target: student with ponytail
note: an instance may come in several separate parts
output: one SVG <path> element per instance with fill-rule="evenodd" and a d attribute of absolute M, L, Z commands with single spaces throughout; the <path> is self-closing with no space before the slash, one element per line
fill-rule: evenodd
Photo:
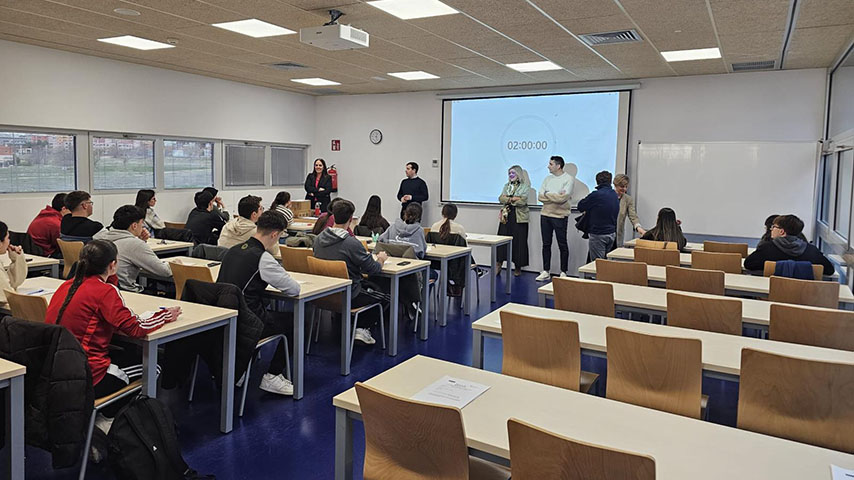
<path fill-rule="evenodd" d="M 432 225 L 430 231 L 439 233 L 440 237 L 443 241 L 447 240 L 451 234 L 455 234 L 459 235 L 463 238 L 466 238 L 466 233 L 462 225 L 454 221 L 456 218 L 458 213 L 458 209 L 456 205 L 452 203 L 448 203 L 443 206 L 442 211 L 443 220 L 438 221 Z"/>
<path fill-rule="evenodd" d="M 118 331 L 129 337 L 141 338 L 178 318 L 181 312 L 180 307 L 164 308 L 154 312 L 148 312 L 138 315 L 127 308 L 116 285 L 117 257 L 117 248 L 112 242 L 104 240 L 92 240 L 82 248 L 74 277 L 61 285 L 53 296 L 47 310 L 46 322 L 63 325 L 77 338 L 87 355 L 91 371 L 95 397 L 99 398 L 119 390 L 142 375 L 141 365 L 129 366 L 132 362 L 112 357 L 109 348 L 114 332 Z M 95 424 L 106 433 L 114 416 L 125 402 L 119 402 L 101 410 Z"/>

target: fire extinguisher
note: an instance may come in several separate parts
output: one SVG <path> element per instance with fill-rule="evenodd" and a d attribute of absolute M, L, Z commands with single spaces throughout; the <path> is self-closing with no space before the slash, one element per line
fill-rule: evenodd
<path fill-rule="evenodd" d="M 320 206 L 320 202 L 316 200 L 314 214 L 315 217 L 319 217 L 321 214 Z"/>
<path fill-rule="evenodd" d="M 338 184 L 337 171 L 334 164 L 329 167 L 327 171 L 328 173 L 331 177 L 332 185 L 332 189 L 333 191 L 337 191 Z"/>

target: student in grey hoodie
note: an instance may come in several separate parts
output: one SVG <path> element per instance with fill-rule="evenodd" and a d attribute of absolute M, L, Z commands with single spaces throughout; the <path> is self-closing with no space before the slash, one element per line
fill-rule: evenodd
<path fill-rule="evenodd" d="M 227 247 L 231 247 L 245 242 L 256 233 L 256 224 L 260 215 L 264 212 L 264 208 L 261 204 L 262 198 L 257 196 L 249 195 L 240 199 L 238 203 L 238 215 L 234 217 L 225 224 L 218 240 L 218 246 Z M 278 244 L 274 244 L 265 250 L 275 257 L 280 256 Z"/>
<path fill-rule="evenodd" d="M 404 209 L 403 218 L 398 218 L 378 239 L 379 242 L 406 244 L 412 246 L 416 255 L 419 259 L 423 259 L 427 246 L 423 228 L 420 223 L 422 212 L 422 208 L 420 204 L 416 203 L 411 203 Z"/>
<path fill-rule="evenodd" d="M 801 238 L 804 224 L 796 215 L 782 215 L 775 218 L 770 229 L 770 240 L 759 244 L 756 250 L 745 259 L 744 264 L 745 269 L 753 271 L 763 271 L 765 261 L 781 261 L 785 260 L 806 261 L 812 264 L 819 264 L 823 266 L 825 275 L 832 275 L 834 271 L 833 264 L 819 251 L 817 247 L 807 242 Z"/>
<path fill-rule="evenodd" d="M 124 205 L 115 211 L 111 228 L 103 230 L 95 235 L 94 239 L 112 241 L 118 249 L 117 264 L 117 275 L 120 289 L 135 292 L 142 292 L 143 288 L 137 281 L 141 269 L 161 277 L 172 277 L 172 272 L 168 263 L 158 258 L 144 239 L 148 237 L 144 224 L 145 212 L 133 205 Z"/>

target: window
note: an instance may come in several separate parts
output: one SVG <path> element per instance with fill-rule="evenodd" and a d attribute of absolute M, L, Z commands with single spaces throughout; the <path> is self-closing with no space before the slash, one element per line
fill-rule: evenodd
<path fill-rule="evenodd" d="M 821 209 L 819 217 L 822 222 L 829 224 L 832 193 L 832 179 L 833 159 L 833 155 L 825 155 L 822 160 L 823 164 L 821 198 Z"/>
<path fill-rule="evenodd" d="M 271 147 L 272 186 L 300 185 L 303 184 L 305 177 L 305 149 L 300 147 Z"/>
<path fill-rule="evenodd" d="M 852 180 L 854 180 L 854 150 L 846 150 L 838 154 L 837 187 L 835 225 L 834 229 L 838 234 L 847 239 L 849 235 L 850 215 L 851 211 L 852 189 Z"/>
<path fill-rule="evenodd" d="M 266 147 L 261 146 L 227 145 L 225 151 L 225 186 L 264 186 L 264 160 Z"/>
<path fill-rule="evenodd" d="M 67 135 L 0 131 L 0 193 L 71 191 L 76 189 L 76 155 L 74 135 Z"/>
<path fill-rule="evenodd" d="M 92 159 L 93 185 L 95 190 L 128 189 L 154 188 L 154 140 L 99 137 L 92 137 Z"/>
<path fill-rule="evenodd" d="M 164 140 L 164 185 L 165 189 L 198 188 L 213 186 L 213 142 Z"/>

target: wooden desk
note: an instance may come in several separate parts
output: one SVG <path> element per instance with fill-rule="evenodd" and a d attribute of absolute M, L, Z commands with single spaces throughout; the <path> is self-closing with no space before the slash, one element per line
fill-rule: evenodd
<path fill-rule="evenodd" d="M 147 243 L 151 248 L 154 253 L 160 256 L 171 254 L 186 254 L 187 256 L 191 255 L 194 245 L 192 242 L 186 242 L 148 238 Z"/>
<path fill-rule="evenodd" d="M 58 259 L 33 255 L 29 254 L 24 254 L 28 268 L 28 272 L 35 272 L 45 270 L 50 271 L 50 276 L 54 278 L 58 278 L 60 261 Z M 3 267 L 7 267 L 12 263 L 7 253 L 0 256 L 0 264 Z"/>
<path fill-rule="evenodd" d="M 726 294 L 738 296 L 747 295 L 767 299 L 770 286 L 770 278 L 752 275 L 725 273 L 725 286 Z M 666 283 L 666 267 L 651 265 L 647 266 L 647 275 L 650 286 L 664 287 Z M 854 304 L 854 295 L 848 286 L 840 284 L 839 301 L 841 309 Z M 579 268 L 579 274 L 584 278 L 596 278 L 596 266 L 594 261 Z"/>
<path fill-rule="evenodd" d="M 741 349 L 746 348 L 757 349 L 773 353 L 819 361 L 854 364 L 854 352 L 789 343 L 668 326 L 579 313 L 562 311 L 519 304 L 509 303 L 481 318 L 472 324 L 473 336 L 473 367 L 482 368 L 483 354 L 483 336 L 501 338 L 500 310 L 544 318 L 573 321 L 579 325 L 579 334 L 582 353 L 594 356 L 603 356 L 607 352 L 606 337 L 606 327 L 611 326 L 635 332 L 654 335 L 684 338 L 696 338 L 702 341 L 702 355 L 703 369 L 714 377 L 737 381 L 740 371 Z"/>
<path fill-rule="evenodd" d="M 136 313 L 156 310 L 162 307 L 180 306 L 183 312 L 176 321 L 167 324 L 143 338 L 133 340 L 141 342 L 143 353 L 142 393 L 155 399 L 157 393 L 157 377 L 156 372 L 158 349 L 160 345 L 205 331 L 221 327 L 225 327 L 223 347 L 220 430 L 224 433 L 230 432 L 233 427 L 234 370 L 235 356 L 237 311 L 222 308 L 129 292 L 122 292 L 122 297 L 128 307 Z M 34 288 L 57 289 L 64 281 L 45 277 L 28 278 L 21 286 L 25 288 Z M 50 301 L 52 294 L 44 296 Z"/>
<path fill-rule="evenodd" d="M 505 280 L 506 295 L 511 293 L 511 281 L 512 243 L 513 237 L 497 235 L 468 233 L 466 240 L 468 245 L 478 245 L 490 247 L 491 254 L 490 259 L 490 269 L 493 273 L 490 277 L 490 286 L 491 302 L 496 302 L 496 282 L 499 272 L 496 268 L 497 262 L 497 248 L 502 245 L 507 245 L 507 264 Z"/>
<path fill-rule="evenodd" d="M 689 252 L 696 251 L 704 251 L 704 244 L 695 242 L 686 242 L 685 250 Z M 629 248 L 635 248 L 638 238 L 633 238 L 633 239 L 626 241 L 623 246 Z M 754 247 L 748 247 L 748 255 L 752 253 L 756 250 Z"/>
<path fill-rule="evenodd" d="M 416 356 L 366 381 L 368 385 L 399 396 L 408 398 L 445 375 L 491 386 L 487 391 L 461 410 L 469 453 L 509 465 L 507 419 L 516 418 L 576 440 L 655 457 L 657 480 L 745 480 L 770 479 L 781 480 L 830 479 L 830 464 L 854 469 L 854 455 L 728 427 L 642 407 L 421 356 Z M 335 479 L 352 479 L 353 421 L 362 419 L 355 389 L 351 388 L 333 398 L 336 415 Z"/>
<path fill-rule="evenodd" d="M 287 231 L 290 233 L 311 232 L 314 226 L 314 223 L 307 223 L 295 221 L 288 224 Z"/>
<path fill-rule="evenodd" d="M 469 316 L 471 307 L 471 292 L 473 289 L 471 283 L 471 247 L 463 247 L 435 244 L 428 244 L 424 259 L 430 260 L 436 260 L 440 262 L 440 268 L 439 289 L 440 287 L 439 302 L 440 325 L 444 327 L 447 323 L 448 299 L 447 295 L 448 277 L 448 261 L 457 258 L 463 258 L 465 262 L 467 279 L 465 289 L 464 314 Z"/>
<path fill-rule="evenodd" d="M 25 479 L 25 440 L 24 425 L 25 421 L 24 404 L 24 384 L 26 367 L 4 359 L 0 359 L 0 389 L 4 389 L 5 410 L 6 478 L 11 479 Z"/>

